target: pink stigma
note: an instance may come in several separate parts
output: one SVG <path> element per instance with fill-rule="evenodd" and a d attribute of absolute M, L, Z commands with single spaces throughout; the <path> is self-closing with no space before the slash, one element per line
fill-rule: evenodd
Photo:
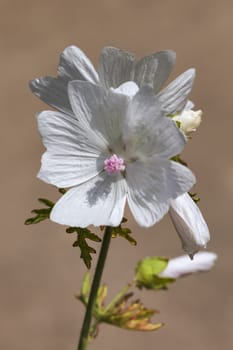
<path fill-rule="evenodd" d="M 105 160 L 104 162 L 105 166 L 104 168 L 110 176 L 111 175 L 112 175 L 125 170 L 125 166 L 124 161 L 121 157 L 120 159 L 116 154 L 113 154 L 110 158 Z"/>

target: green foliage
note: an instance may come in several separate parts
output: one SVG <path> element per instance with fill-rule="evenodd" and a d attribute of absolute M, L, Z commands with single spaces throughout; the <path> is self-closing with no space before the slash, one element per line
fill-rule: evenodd
<path fill-rule="evenodd" d="M 36 215 L 35 216 L 27 219 L 25 222 L 25 226 L 26 225 L 36 224 L 49 218 L 50 216 L 51 211 L 54 205 L 55 204 L 51 201 L 47 199 L 43 198 L 39 198 L 38 201 L 43 204 L 46 205 L 46 208 L 35 209 L 30 212 Z"/>
<path fill-rule="evenodd" d="M 89 230 L 85 228 L 73 227 L 68 227 L 66 230 L 67 233 L 77 233 L 77 238 L 73 245 L 75 247 L 79 247 L 81 251 L 81 257 L 89 270 L 91 266 L 91 261 L 92 259 L 91 254 L 97 253 L 93 247 L 89 246 L 86 240 L 88 239 L 95 242 L 101 242 L 101 239 L 97 235 L 93 233 Z M 46 206 L 45 208 L 35 209 L 31 211 L 36 216 L 28 218 L 25 222 L 25 226 L 26 225 L 36 224 L 49 218 L 53 207 L 55 203 L 45 198 L 39 198 L 38 201 Z M 67 191 L 61 188 L 59 192 L 63 194 Z"/>
<path fill-rule="evenodd" d="M 164 271 L 167 266 L 169 259 L 161 257 L 147 257 L 138 262 L 138 263 L 135 270 L 135 276 L 136 286 L 140 289 L 144 288 L 153 290 L 166 289 L 168 284 L 174 282 L 174 278 L 170 278 L 160 277 L 159 274 L 163 271 Z"/>
<path fill-rule="evenodd" d="M 108 288 L 105 284 L 99 287 L 93 314 L 94 321 L 89 335 L 89 339 L 95 337 L 98 332 L 98 324 L 105 323 L 116 326 L 123 329 L 145 331 L 151 331 L 159 329 L 162 325 L 161 323 L 152 323 L 150 319 L 158 311 L 146 308 L 140 300 L 131 300 L 135 293 L 127 291 L 132 285 L 128 283 L 106 306 L 106 301 L 108 294 Z M 87 306 L 88 300 L 88 292 L 90 289 L 90 273 L 84 275 L 81 291 L 81 293 L 77 298 L 83 302 L 85 306 Z"/>
<path fill-rule="evenodd" d="M 126 228 L 122 227 L 122 224 L 127 222 L 128 221 L 127 218 L 124 217 L 122 220 L 121 224 L 117 227 L 113 227 L 112 230 L 112 237 L 114 238 L 118 236 L 125 238 L 129 243 L 135 246 L 136 244 L 137 246 L 137 242 L 131 235 L 132 231 L 128 228 Z"/>
<path fill-rule="evenodd" d="M 86 241 L 87 239 L 95 242 L 101 242 L 101 240 L 96 234 L 92 233 L 89 229 L 85 228 L 75 227 L 68 227 L 66 230 L 67 233 L 75 233 L 77 234 L 77 238 L 73 244 L 73 247 L 79 247 L 81 252 L 80 256 L 83 260 L 87 268 L 90 269 L 91 267 L 92 256 L 90 255 L 96 253 L 96 251 L 93 247 L 89 246 L 87 242 Z"/>

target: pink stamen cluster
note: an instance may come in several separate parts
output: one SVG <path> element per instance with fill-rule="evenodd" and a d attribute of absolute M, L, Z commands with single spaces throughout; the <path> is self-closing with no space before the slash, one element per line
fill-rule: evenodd
<path fill-rule="evenodd" d="M 124 161 L 121 157 L 120 159 L 116 154 L 113 154 L 110 158 L 105 160 L 104 162 L 105 166 L 104 168 L 107 172 L 108 174 L 112 175 L 117 173 L 118 172 L 123 171 L 125 170 L 125 166 Z"/>

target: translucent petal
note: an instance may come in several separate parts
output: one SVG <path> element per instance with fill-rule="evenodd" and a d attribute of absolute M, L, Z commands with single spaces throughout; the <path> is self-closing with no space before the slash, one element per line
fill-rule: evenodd
<path fill-rule="evenodd" d="M 179 278 L 190 274 L 209 271 L 214 265 L 217 259 L 217 255 L 215 253 L 211 252 L 200 252 L 195 255 L 195 256 L 193 260 L 192 260 L 186 255 L 180 256 L 169 260 L 168 264 L 165 270 L 161 273 L 160 274 L 161 277 Z"/>
<path fill-rule="evenodd" d="M 164 89 L 157 95 L 159 99 L 166 114 L 174 114 L 174 113 L 182 111 L 182 110 L 185 106 L 187 101 L 187 98 L 192 88 L 193 83 L 195 76 L 195 70 L 193 69 L 189 69 L 179 76 L 174 80 Z"/>
<path fill-rule="evenodd" d="M 89 132 L 93 132 L 105 145 L 106 149 L 112 153 L 118 153 L 123 146 L 122 143 L 122 127 L 129 101 L 128 97 L 122 94 L 115 93 L 114 91 L 103 89 L 105 88 L 86 82 L 76 81 L 70 83 L 69 86 L 68 91 L 72 107 L 75 114 L 80 122 Z"/>
<path fill-rule="evenodd" d="M 112 47 L 105 47 L 102 51 L 100 58 L 98 71 L 100 80 L 103 86 L 107 88 L 111 87 L 116 88 L 125 82 L 133 80 L 133 68 L 135 63 L 137 59 L 135 55 L 126 51 L 122 50 Z"/>
<path fill-rule="evenodd" d="M 152 86 L 155 93 L 157 93 L 161 88 L 161 87 L 168 77 L 175 63 L 176 53 L 170 50 L 165 51 L 161 51 L 145 57 L 140 60 L 136 65 L 134 71 L 134 80 L 140 87 L 146 84 L 148 84 Z"/>
<path fill-rule="evenodd" d="M 184 169 L 179 168 L 179 171 L 174 170 L 173 162 L 154 157 L 148 161 L 137 161 L 127 164 L 126 173 L 126 179 L 128 186 L 128 200 L 129 206 L 137 222 L 142 226 L 146 227 L 151 226 L 161 219 L 168 211 L 171 198 L 175 198 L 178 195 L 183 193 L 193 185 L 194 178 L 191 172 Z"/>
<path fill-rule="evenodd" d="M 94 67 L 91 62 L 82 50 L 77 47 L 73 46 L 68 46 L 63 52 L 60 57 L 60 60 L 58 68 L 58 76 L 61 77 L 68 78 L 69 81 L 76 80 L 82 80 L 87 81 L 98 84 L 99 80 L 98 75 Z"/>
<path fill-rule="evenodd" d="M 124 121 L 123 134 L 124 132 L 124 141 L 126 146 L 127 154 L 132 157 L 139 157 L 137 158 L 149 157 L 156 154 L 160 156 L 169 158 L 181 152 L 186 142 L 183 135 L 172 120 L 164 115 L 159 101 L 154 94 L 153 90 L 148 86 L 143 86 L 131 101 Z"/>
<path fill-rule="evenodd" d="M 169 202 L 171 206 L 169 212 L 174 225 L 179 236 L 181 240 L 184 251 L 188 253 L 191 257 L 198 251 L 202 248 L 205 248 L 207 243 L 210 239 L 208 227 L 202 215 L 200 210 L 189 195 L 186 193 Z"/>
<path fill-rule="evenodd" d="M 69 46 L 61 53 L 58 69 L 58 78 L 48 77 L 44 77 L 36 79 L 30 81 L 29 85 L 32 92 L 38 97 L 46 103 L 61 111 L 73 115 L 67 93 L 67 86 L 69 81 L 76 80 L 80 80 L 89 81 L 97 84 L 99 82 L 98 75 L 95 70 L 92 64 L 85 54 L 78 48 L 74 46 Z"/>
<path fill-rule="evenodd" d="M 47 104 L 59 110 L 60 111 L 70 115 L 73 117 L 73 112 L 70 105 L 69 99 L 67 93 L 67 81 L 63 79 L 59 79 L 51 77 L 41 77 L 43 78 L 38 78 L 30 81 L 29 84 L 31 91 L 38 97 Z"/>
<path fill-rule="evenodd" d="M 69 190 L 56 204 L 53 209 L 50 216 L 51 220 L 61 224 L 72 226 L 85 227 L 91 225 L 98 226 L 102 225 L 117 226 L 119 225 L 122 219 L 126 200 L 126 188 L 125 181 L 121 175 L 111 176 L 103 172 L 102 174 L 87 182 L 79 186 Z"/>

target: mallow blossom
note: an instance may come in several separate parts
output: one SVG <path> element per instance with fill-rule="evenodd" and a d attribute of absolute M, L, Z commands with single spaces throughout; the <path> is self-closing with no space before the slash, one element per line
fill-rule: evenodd
<path fill-rule="evenodd" d="M 114 91 L 89 82 L 73 81 L 68 84 L 68 95 L 72 111 L 72 117 L 64 113 L 53 111 L 45 111 L 38 115 L 38 124 L 43 142 L 47 150 L 43 156 L 39 178 L 58 187 L 70 188 L 55 205 L 51 213 L 51 220 L 63 224 L 73 226 L 86 227 L 91 224 L 97 226 L 104 225 L 117 226 L 122 221 L 126 200 L 132 213 L 139 225 L 146 227 L 152 226 L 168 212 L 171 200 L 176 198 L 188 191 L 194 184 L 195 178 L 191 171 L 186 167 L 170 159 L 180 153 L 185 145 L 185 138 L 172 120 L 164 116 L 164 112 L 160 98 L 154 94 L 154 90 L 149 86 L 144 86 L 139 89 L 134 82 L 124 83 L 119 89 Z M 182 98 L 182 89 L 173 102 L 175 110 Z"/>
<path fill-rule="evenodd" d="M 186 136 L 197 127 L 200 122 L 200 113 L 192 111 L 193 105 L 189 100 L 187 103 L 187 97 L 191 90 L 195 74 L 194 68 L 187 70 L 172 82 L 165 88 L 161 90 L 172 69 L 175 62 L 175 53 L 170 50 L 157 52 L 145 57 L 139 59 L 133 54 L 126 51 L 111 47 L 105 47 L 102 51 L 99 61 L 98 73 L 84 52 L 74 46 L 69 46 L 61 53 L 58 69 L 58 75 L 56 78 L 52 77 L 44 77 L 32 80 L 30 83 L 30 87 L 33 93 L 45 102 L 71 117 L 70 123 L 77 120 L 70 102 L 67 88 L 70 81 L 79 80 L 102 86 L 106 88 L 115 89 L 124 94 L 133 96 L 139 88 L 147 84 L 151 86 L 163 110 L 165 115 L 174 115 L 173 120 L 179 121 L 181 130 Z M 184 214 L 183 221 L 186 224 L 181 225 L 175 224 L 176 228 L 188 254 L 192 254 L 200 248 L 205 246 L 209 239 L 209 234 L 207 225 L 202 224 L 204 220 L 200 212 L 196 208 L 192 214 L 182 210 L 182 206 L 186 204 L 178 198 L 172 200 L 170 214 L 172 211 L 174 224 L 176 220 L 174 213 L 177 211 L 176 217 L 181 218 Z M 188 249 L 187 242 L 187 236 L 191 233 L 192 248 Z M 186 194 L 186 199 L 191 204 L 191 200 Z M 195 231 L 193 224 L 196 220 L 196 224 Z M 122 84 L 130 80 L 131 83 Z M 194 209 L 197 206 L 193 203 Z M 197 230 L 201 227 L 201 231 Z"/>
<path fill-rule="evenodd" d="M 183 277 L 187 275 L 196 273 L 209 271 L 214 265 L 217 259 L 217 255 L 215 253 L 211 252 L 200 252 L 195 255 L 195 259 L 194 260 L 190 260 L 187 255 L 180 256 L 169 260 L 168 264 L 164 271 L 162 271 L 159 275 L 160 277 L 177 278 Z"/>

